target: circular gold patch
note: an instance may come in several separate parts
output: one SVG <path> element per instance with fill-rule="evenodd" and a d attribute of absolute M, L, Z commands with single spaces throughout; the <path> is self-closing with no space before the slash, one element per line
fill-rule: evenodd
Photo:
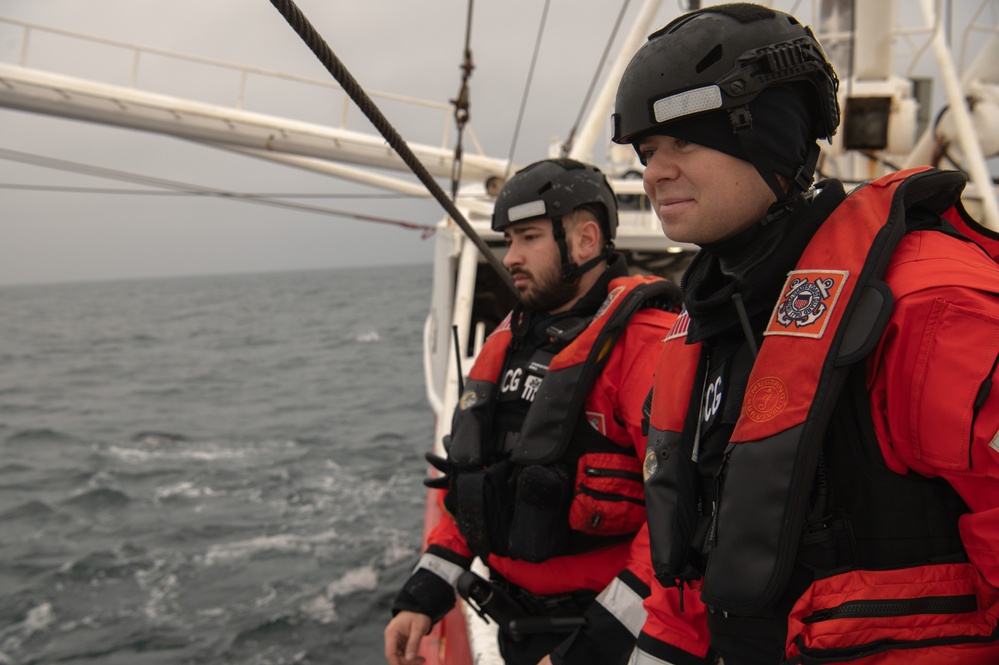
<path fill-rule="evenodd" d="M 459 408 L 462 410 L 466 410 L 474 406 L 477 401 L 477 395 L 475 391 L 470 389 L 465 392 L 461 397 L 459 403 Z"/>
<path fill-rule="evenodd" d="M 650 477 L 655 474 L 658 469 L 658 460 L 655 452 L 653 449 L 649 448 L 646 453 L 643 466 L 643 479 L 647 482 Z"/>
<path fill-rule="evenodd" d="M 766 422 L 776 417 L 786 406 L 788 402 L 788 392 L 784 383 L 778 377 L 765 377 L 760 379 L 747 389 L 744 402 L 744 409 L 747 416 L 755 422 Z"/>

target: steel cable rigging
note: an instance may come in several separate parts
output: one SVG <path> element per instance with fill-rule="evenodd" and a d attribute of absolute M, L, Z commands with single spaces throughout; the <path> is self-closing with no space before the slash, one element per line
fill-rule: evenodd
<path fill-rule="evenodd" d="M 405 141 L 358 83 L 292 0 L 271 0 L 271 4 L 279 11 L 288 23 L 381 134 L 404 162 L 479 250 L 481 254 L 494 269 L 498 277 L 511 291 L 515 291 L 512 279 L 497 257 L 470 225 L 461 212 L 419 160 Z"/>
<path fill-rule="evenodd" d="M 343 217 L 377 223 L 394 225 L 404 228 L 421 231 L 423 238 L 430 235 L 436 230 L 433 225 L 423 224 L 306 204 L 280 200 L 272 195 L 265 195 L 241 193 L 171 180 L 129 173 L 101 167 L 41 156 L 0 148 L 0 159 L 35 165 L 114 180 L 150 186 L 176 194 L 221 198 L 332 216 Z"/>
<path fill-rule="evenodd" d="M 513 157 L 518 139 L 521 126 L 531 85 L 541 43 L 544 33 L 548 12 L 550 4 L 550 0 L 546 0 L 541 18 L 526 82 L 511 143 L 507 164 L 507 170 L 503 178 L 508 180 L 511 174 L 513 162 Z"/>

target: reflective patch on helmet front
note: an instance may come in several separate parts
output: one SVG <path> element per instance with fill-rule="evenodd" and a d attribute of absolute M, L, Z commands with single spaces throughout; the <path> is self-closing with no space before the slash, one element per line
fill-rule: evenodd
<path fill-rule="evenodd" d="M 656 123 L 663 123 L 681 117 L 710 110 L 721 108 L 722 104 L 722 98 L 720 89 L 716 84 L 705 87 L 691 90 L 657 100 L 653 107 L 654 115 Z"/>
<path fill-rule="evenodd" d="M 507 213 L 509 221 L 512 223 L 525 219 L 535 217 L 544 216 L 546 212 L 545 204 L 543 200 L 538 200 L 521 204 L 510 208 Z"/>

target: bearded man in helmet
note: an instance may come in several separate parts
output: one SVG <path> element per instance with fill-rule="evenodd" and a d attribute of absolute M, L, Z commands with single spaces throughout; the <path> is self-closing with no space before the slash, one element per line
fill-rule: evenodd
<path fill-rule="evenodd" d="M 641 469 L 644 456 L 643 410 L 662 340 L 680 310 L 677 286 L 652 276 L 630 276 L 623 257 L 612 250 L 618 214 L 614 193 L 599 169 L 566 158 L 536 162 L 513 175 L 496 201 L 491 227 L 505 236 L 508 249 L 503 261 L 516 286 L 519 304 L 489 336 L 470 371 L 445 444 L 449 458 L 432 460 L 445 476 L 431 482 L 445 490 L 443 519 L 428 538 L 428 547 L 393 604 L 394 617 L 385 630 L 385 656 L 390 665 L 418 665 L 420 639 L 455 605 L 455 588 L 482 605 L 498 625 L 499 648 L 506 663 L 532 665 L 550 657 L 555 663 L 600 663 L 628 657 L 644 617 L 641 601 L 648 593 L 648 545 L 635 537 L 645 523 Z M 703 663 L 708 647 L 703 608 L 692 606 L 673 632 L 671 646 L 693 663 Z M 466 572 L 476 555 L 490 568 L 489 582 Z M 499 597 L 506 598 L 505 605 L 493 611 Z M 574 625 L 586 625 L 568 637 Z M 636 561 L 628 562 L 634 544 Z"/>
<path fill-rule="evenodd" d="M 667 337 L 653 389 L 646 471 L 647 513 L 655 578 L 633 663 L 663 663 L 670 633 L 661 620 L 667 590 L 700 597 L 707 606 L 711 644 L 727 665 L 848 662 L 866 665 L 958 663 L 980 665 L 999 663 L 999 390 L 993 389 L 999 360 L 999 268 L 971 238 L 979 230 L 960 205 L 964 174 L 924 168 L 890 174 L 847 194 L 836 179 L 812 183 L 821 139 L 830 139 L 838 126 L 837 77 L 810 30 L 786 13 L 745 2 L 708 7 L 682 16 L 650 36 L 631 61 L 620 81 L 613 120 L 615 142 L 633 145 L 644 165 L 644 188 L 668 238 L 701 246 L 680 283 L 686 308 Z"/>

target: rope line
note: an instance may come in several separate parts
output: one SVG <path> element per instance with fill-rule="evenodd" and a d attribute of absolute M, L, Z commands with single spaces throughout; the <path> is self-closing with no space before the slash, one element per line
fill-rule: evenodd
<path fill-rule="evenodd" d="M 494 269 L 502 282 L 515 292 L 513 281 L 500 261 L 472 228 L 462 214 L 410 149 L 406 143 L 322 38 L 297 6 L 293 0 L 271 0 L 271 4 L 275 7 L 370 121 L 439 203 L 464 232 Z"/>
<path fill-rule="evenodd" d="M 473 0 L 468 0 L 468 10 L 466 22 L 465 40 L 463 61 L 460 68 L 463 72 L 459 92 L 455 99 L 449 100 L 454 106 L 454 116 L 456 125 L 457 135 L 451 173 L 452 200 L 456 200 L 463 169 L 463 138 L 465 126 L 470 118 L 470 94 L 468 82 L 474 69 L 471 47 L 471 34 L 473 10 Z"/>
<path fill-rule="evenodd" d="M 503 178 L 508 180 L 512 169 L 514 152 L 516 147 L 530 89 L 544 31 L 548 12 L 550 4 L 550 0 L 546 0 L 537 35 L 528 74 L 515 128 L 511 143 L 509 155 L 507 163 L 507 170 Z"/>
<path fill-rule="evenodd" d="M 599 61 L 575 121 L 568 134 L 567 138 L 561 147 L 561 157 L 568 157 L 573 146 L 575 135 L 594 91 L 602 69 L 606 63 L 610 49 L 622 23 L 630 0 L 625 0 L 623 3 Z"/>

